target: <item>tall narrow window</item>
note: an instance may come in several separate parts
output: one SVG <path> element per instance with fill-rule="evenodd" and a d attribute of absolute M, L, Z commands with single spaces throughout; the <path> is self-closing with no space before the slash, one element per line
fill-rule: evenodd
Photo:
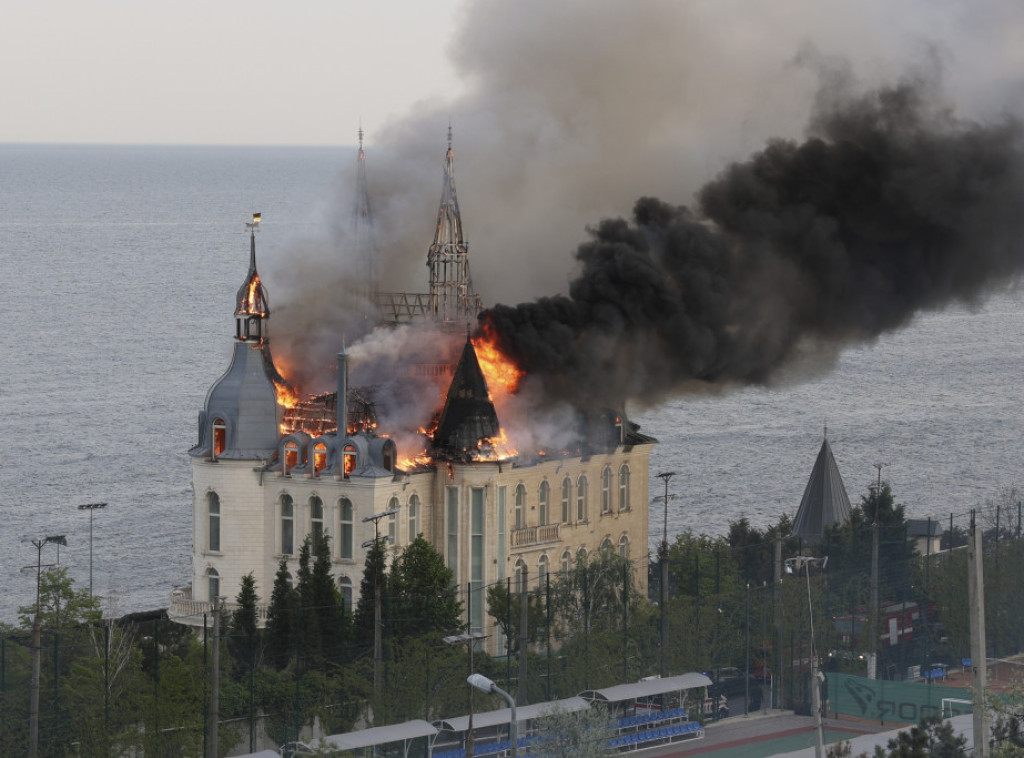
<path fill-rule="evenodd" d="M 539 525 L 548 525 L 549 519 L 550 486 L 546 480 L 541 482 L 539 490 L 538 506 L 539 510 Z"/>
<path fill-rule="evenodd" d="M 569 550 L 565 550 L 562 554 L 561 559 L 561 572 L 563 575 L 568 574 L 572 566 L 572 556 Z"/>
<path fill-rule="evenodd" d="M 399 502 L 397 497 L 391 497 L 388 503 L 388 510 L 396 511 L 388 516 L 388 534 L 391 544 L 393 545 L 397 544 L 397 511 L 399 508 Z"/>
<path fill-rule="evenodd" d="M 547 587 L 547 580 L 549 568 L 548 558 L 546 555 L 542 555 L 539 560 L 538 565 L 538 591 L 545 592 Z"/>
<path fill-rule="evenodd" d="M 284 446 L 284 455 L 283 474 L 288 475 L 292 469 L 298 464 L 298 458 L 299 452 L 297 443 L 293 441 L 287 441 Z"/>
<path fill-rule="evenodd" d="M 327 446 L 323 443 L 317 443 L 314 447 L 314 465 L 315 473 L 318 473 L 325 468 L 327 460 Z"/>
<path fill-rule="evenodd" d="M 577 482 L 577 522 L 587 522 L 588 493 L 588 484 L 586 475 L 580 475 Z"/>
<path fill-rule="evenodd" d="M 413 542 L 419 534 L 418 523 L 420 500 L 417 494 L 412 494 L 409 499 L 407 510 L 409 543 Z"/>
<path fill-rule="evenodd" d="M 613 546 L 609 537 L 605 537 L 600 546 L 600 551 L 603 553 L 611 553 L 613 550 Z"/>
<path fill-rule="evenodd" d="M 214 458 L 219 457 L 224 451 L 226 447 L 226 423 L 220 418 L 215 418 L 212 425 L 213 433 L 213 454 Z"/>
<path fill-rule="evenodd" d="M 507 487 L 501 485 L 497 490 L 498 543 L 498 571 L 497 578 L 504 581 L 505 575 L 506 549 L 506 516 L 507 494 Z"/>
<path fill-rule="evenodd" d="M 562 523 L 571 523 L 571 502 L 572 484 L 569 477 L 564 477 L 561 488 L 561 497 Z"/>
<path fill-rule="evenodd" d="M 525 588 L 525 581 L 527 580 L 526 571 L 526 564 L 522 559 L 518 559 L 515 565 L 514 572 L 514 579 L 513 583 L 515 593 L 522 593 Z"/>
<path fill-rule="evenodd" d="M 208 592 L 209 602 L 214 603 L 220 595 L 220 579 L 219 574 L 215 569 L 211 568 L 208 571 Z"/>
<path fill-rule="evenodd" d="M 623 464 L 619 470 L 619 511 L 630 511 L 630 471 L 627 464 Z"/>
<path fill-rule="evenodd" d="M 339 554 L 342 559 L 349 560 L 353 559 L 354 549 L 354 510 L 352 502 L 346 498 L 341 498 L 339 507 L 340 515 L 339 548 Z"/>
<path fill-rule="evenodd" d="M 620 537 L 619 542 L 619 551 L 620 557 L 626 560 L 629 560 L 629 540 L 628 536 L 624 534 Z"/>
<path fill-rule="evenodd" d="M 343 576 L 338 579 L 339 589 L 344 610 L 351 613 L 353 606 L 353 587 L 351 579 Z"/>
<path fill-rule="evenodd" d="M 577 564 L 579 566 L 585 566 L 587 561 L 587 553 L 586 549 L 582 547 L 578 549 L 576 556 Z"/>
<path fill-rule="evenodd" d="M 294 554 L 294 508 L 292 496 L 286 494 L 281 497 L 281 554 L 286 555 L 290 555 Z"/>
<path fill-rule="evenodd" d="M 309 500 L 311 524 L 311 533 L 314 539 L 314 543 L 323 537 L 323 505 L 322 501 L 319 497 L 313 496 Z"/>
<path fill-rule="evenodd" d="M 612 512 L 612 472 L 610 467 L 606 466 L 602 472 L 602 480 L 601 511 L 603 515 Z"/>
<path fill-rule="evenodd" d="M 458 583 L 458 488 L 449 486 L 446 491 L 447 495 L 447 565 L 453 572 L 455 581 Z"/>
<path fill-rule="evenodd" d="M 470 549 L 471 553 L 470 580 L 471 606 L 470 632 L 482 632 L 484 623 L 484 610 L 485 600 L 483 591 L 484 563 L 484 489 L 474 487 L 471 491 L 470 516 L 471 538 Z"/>
<path fill-rule="evenodd" d="M 514 524 L 514 529 L 520 529 L 525 526 L 524 515 L 526 496 L 526 490 L 524 485 L 521 484 L 516 487 L 514 495 L 515 499 Z"/>
<path fill-rule="evenodd" d="M 221 513 L 219 497 L 216 492 L 209 492 L 207 497 L 209 524 L 208 547 L 210 551 L 218 552 L 221 548 Z"/>
<path fill-rule="evenodd" d="M 357 462 L 356 449 L 354 445 L 346 445 L 343 450 L 343 475 L 345 479 L 349 478 L 350 474 L 355 470 Z"/>

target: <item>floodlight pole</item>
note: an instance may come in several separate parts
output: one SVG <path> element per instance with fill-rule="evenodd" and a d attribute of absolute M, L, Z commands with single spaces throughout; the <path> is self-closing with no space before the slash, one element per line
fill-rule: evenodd
<path fill-rule="evenodd" d="M 453 645 L 467 643 L 470 677 L 474 672 L 474 651 L 476 643 L 489 636 L 481 632 L 470 632 L 464 634 L 447 636 L 442 639 L 446 644 Z M 474 752 L 474 732 L 473 728 L 474 706 L 473 687 L 469 692 L 469 709 L 465 757 L 473 758 Z"/>
<path fill-rule="evenodd" d="M 473 687 L 487 694 L 497 694 L 504 698 L 511 710 L 509 729 L 510 745 L 510 752 L 511 758 L 517 758 L 517 728 L 516 705 L 514 700 L 509 693 L 497 686 L 492 680 L 481 674 L 474 673 L 467 678 L 467 682 Z"/>
<path fill-rule="evenodd" d="M 667 508 L 670 497 L 668 492 L 670 479 L 674 476 L 676 472 L 663 472 L 656 475 L 664 481 L 665 493 L 663 499 L 664 506 L 663 529 L 663 538 L 659 551 L 660 575 L 660 664 L 659 673 L 663 678 L 666 674 L 666 652 L 668 640 L 667 623 L 668 571 L 668 557 L 669 553 L 667 538 Z"/>
<path fill-rule="evenodd" d="M 805 573 L 809 616 L 809 623 L 811 642 L 811 654 L 812 706 L 815 718 L 815 758 L 823 758 L 824 751 L 822 718 L 820 696 L 820 684 L 818 666 L 818 658 L 815 641 L 813 621 L 813 609 L 810 590 L 809 571 L 810 566 L 815 563 L 824 568 L 828 560 L 827 556 L 822 558 L 814 558 L 802 555 L 785 560 L 789 570 L 803 568 Z"/>
<path fill-rule="evenodd" d="M 89 514 L 89 592 L 91 598 L 93 594 L 93 511 L 107 507 L 107 502 L 100 502 L 98 503 L 91 503 L 78 505 L 78 510 L 88 510 Z"/>

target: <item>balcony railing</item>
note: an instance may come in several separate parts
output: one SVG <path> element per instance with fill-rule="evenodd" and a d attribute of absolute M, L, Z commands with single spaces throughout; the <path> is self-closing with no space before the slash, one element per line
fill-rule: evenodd
<path fill-rule="evenodd" d="M 526 527 L 512 530 L 511 535 L 511 545 L 513 548 L 530 546 L 540 544 L 555 543 L 560 541 L 559 536 L 559 523 L 546 525 Z"/>
<path fill-rule="evenodd" d="M 214 609 L 214 603 L 194 600 L 191 597 L 191 590 L 178 590 L 172 593 L 168 613 L 168 617 L 175 621 L 192 626 L 202 626 L 205 613 L 210 617 L 209 622 L 212 626 L 212 616 Z M 257 625 L 261 627 L 265 626 L 268 614 L 269 606 L 265 605 L 259 605 L 255 607 Z M 226 602 L 221 607 L 229 614 L 239 608 L 238 604 Z"/>

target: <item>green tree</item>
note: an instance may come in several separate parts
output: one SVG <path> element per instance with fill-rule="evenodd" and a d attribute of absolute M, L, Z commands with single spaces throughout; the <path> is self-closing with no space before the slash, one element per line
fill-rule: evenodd
<path fill-rule="evenodd" d="M 359 597 L 354 616 L 354 625 L 353 634 L 355 643 L 362 648 L 372 648 L 374 637 L 375 611 L 375 588 L 380 581 L 382 597 L 386 580 L 386 555 L 383 541 L 379 540 L 373 543 L 366 553 L 363 576 L 361 581 Z"/>
<path fill-rule="evenodd" d="M 875 758 L 966 758 L 966 738 L 955 733 L 951 723 L 936 715 L 923 718 L 918 725 L 913 726 L 909 731 L 900 731 L 895 738 L 888 740 L 888 753 L 879 746 L 875 748 Z"/>
<path fill-rule="evenodd" d="M 401 553 L 392 564 L 387 583 L 390 613 L 389 621 L 395 638 L 399 640 L 431 634 L 452 634 L 463 630 L 462 604 L 458 599 L 451 569 L 446 566 L 443 556 L 422 535 L 418 535 Z"/>
<path fill-rule="evenodd" d="M 276 573 L 268 613 L 265 635 L 268 655 L 273 665 L 280 669 L 286 667 L 295 649 L 293 636 L 296 623 L 296 611 L 298 603 L 297 593 L 292 584 L 286 558 L 282 558 Z"/>
<path fill-rule="evenodd" d="M 316 645 L 323 657 L 336 662 L 341 662 L 346 634 L 347 622 L 340 593 L 335 584 L 332 575 L 332 560 L 328 535 L 322 532 L 314 536 L 312 545 L 315 558 L 310 577 L 310 592 L 311 612 L 316 618 L 319 637 Z"/>
<path fill-rule="evenodd" d="M 238 594 L 236 598 L 236 607 L 231 613 L 227 627 L 228 643 L 228 651 L 232 661 L 232 674 L 234 679 L 239 679 L 257 665 L 257 653 L 259 649 L 259 632 L 256 619 L 257 595 L 255 577 L 251 572 L 242 577 Z"/>
<path fill-rule="evenodd" d="M 101 597 L 90 595 L 87 590 L 77 590 L 65 567 L 56 567 L 41 573 L 39 585 L 39 600 L 42 628 L 50 630 L 62 630 L 81 625 L 100 621 L 102 614 L 100 606 Z M 26 630 L 32 630 L 36 608 L 34 604 L 19 608 L 19 618 L 22 628 Z"/>

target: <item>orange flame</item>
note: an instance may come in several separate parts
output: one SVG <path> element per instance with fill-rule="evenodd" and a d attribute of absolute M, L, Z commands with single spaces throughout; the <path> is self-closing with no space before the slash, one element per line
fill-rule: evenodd
<path fill-rule="evenodd" d="M 281 382 L 275 382 L 275 388 L 277 403 L 283 407 L 288 408 L 293 408 L 297 406 L 300 401 L 300 397 L 297 391 L 287 383 Z"/>
<path fill-rule="evenodd" d="M 482 335 L 471 339 L 479 363 L 492 396 L 497 391 L 503 394 L 515 394 L 525 373 L 498 349 L 496 336 L 489 325 L 485 323 Z"/>

